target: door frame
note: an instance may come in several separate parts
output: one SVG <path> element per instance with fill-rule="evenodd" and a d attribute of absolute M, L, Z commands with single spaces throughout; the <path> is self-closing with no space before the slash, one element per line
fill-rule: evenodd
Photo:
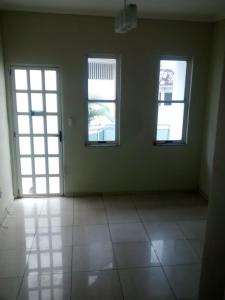
<path fill-rule="evenodd" d="M 63 170 L 64 160 L 64 142 L 63 113 L 63 105 L 61 73 L 61 67 L 57 65 L 39 64 L 14 64 L 9 66 L 9 74 L 8 79 L 9 93 L 8 93 L 10 101 L 9 102 L 10 108 L 9 113 L 11 124 L 11 150 L 13 157 L 12 163 L 12 167 L 14 183 L 14 191 L 16 198 L 34 198 L 62 196 L 64 195 L 64 174 Z M 57 74 L 57 86 L 58 108 L 58 121 L 59 129 L 62 133 L 62 138 L 59 142 L 59 160 L 60 194 L 22 194 L 22 187 L 20 167 L 19 141 L 18 136 L 17 113 L 15 93 L 15 80 L 14 71 L 15 69 L 38 70 L 36 69 L 45 70 L 55 70 Z M 33 144 L 31 142 L 31 149 L 33 148 Z M 46 157 L 46 153 L 42 156 Z M 33 174 L 29 177 L 33 178 Z M 39 91 L 42 93 L 43 89 Z M 32 168 L 34 167 L 32 161 Z M 42 81 L 43 79 L 43 73 L 42 75 Z M 28 90 L 30 94 L 30 89 L 28 89 Z M 29 100 L 29 106 L 30 104 L 30 98 Z M 46 136 L 46 133 L 43 135 Z M 32 133 L 30 136 L 32 137 Z M 48 178 L 48 176 L 45 177 Z"/>

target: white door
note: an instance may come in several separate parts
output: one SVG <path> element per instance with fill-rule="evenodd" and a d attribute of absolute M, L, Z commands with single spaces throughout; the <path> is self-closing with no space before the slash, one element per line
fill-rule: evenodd
<path fill-rule="evenodd" d="M 17 159 L 19 196 L 35 196 L 58 195 L 63 193 L 62 172 L 62 139 L 60 94 L 59 73 L 58 68 L 32 67 L 15 67 L 11 69 L 12 78 L 13 100 L 14 104 L 15 120 L 15 134 Z"/>

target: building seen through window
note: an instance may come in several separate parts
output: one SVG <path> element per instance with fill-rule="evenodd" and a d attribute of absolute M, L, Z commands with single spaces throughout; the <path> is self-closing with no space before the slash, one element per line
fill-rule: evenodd
<path fill-rule="evenodd" d="M 159 79 L 158 98 L 158 109 L 157 126 L 157 130 L 156 141 L 183 141 L 184 137 L 184 116 L 187 111 L 186 86 L 187 60 L 175 60 L 165 59 L 160 61 Z"/>

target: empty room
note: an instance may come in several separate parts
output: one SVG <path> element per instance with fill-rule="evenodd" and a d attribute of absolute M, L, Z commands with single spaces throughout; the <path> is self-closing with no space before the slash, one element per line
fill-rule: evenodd
<path fill-rule="evenodd" d="M 171 0 L 139 0 L 133 1 L 73 0 L 2 0 L 0 4 L 0 300 L 224 300 L 225 274 L 225 81 L 225 2 L 221 0 Z"/>

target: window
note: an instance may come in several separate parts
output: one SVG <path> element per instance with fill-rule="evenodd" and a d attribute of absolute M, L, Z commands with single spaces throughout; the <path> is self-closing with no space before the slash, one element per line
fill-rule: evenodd
<path fill-rule="evenodd" d="M 88 136 L 87 138 L 88 144 L 117 144 L 119 140 L 118 133 L 118 122 L 119 100 L 119 60 L 115 58 L 105 58 L 89 57 L 88 60 L 88 126 Z"/>
<path fill-rule="evenodd" d="M 156 144 L 173 143 L 177 144 L 186 142 L 187 124 L 187 120 L 189 101 L 190 79 L 190 73 L 191 61 L 188 59 L 180 58 L 176 59 L 164 58 L 160 60 L 159 78 L 158 95 L 158 112 L 157 119 Z"/>

